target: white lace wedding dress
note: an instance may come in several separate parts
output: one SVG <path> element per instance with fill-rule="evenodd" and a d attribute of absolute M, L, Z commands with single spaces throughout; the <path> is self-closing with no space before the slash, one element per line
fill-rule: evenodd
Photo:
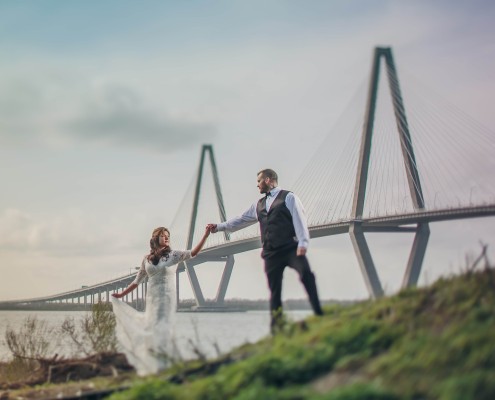
<path fill-rule="evenodd" d="M 176 271 L 178 263 L 191 258 L 191 251 L 182 251 L 172 250 L 166 257 L 162 257 L 158 264 L 154 265 L 145 258 L 133 283 L 140 284 L 147 275 L 148 281 L 145 312 L 139 312 L 121 300 L 111 297 L 113 308 L 117 323 L 116 328 L 117 338 L 122 351 L 126 354 L 129 363 L 133 365 L 140 376 L 159 372 L 170 364 L 170 359 L 176 358 L 178 354 L 174 338 L 174 319 L 176 311 Z"/>

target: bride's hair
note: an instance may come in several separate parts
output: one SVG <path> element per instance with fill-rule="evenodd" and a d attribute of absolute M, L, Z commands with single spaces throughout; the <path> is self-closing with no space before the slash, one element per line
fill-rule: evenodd
<path fill-rule="evenodd" d="M 170 246 L 160 247 L 159 241 L 159 236 L 166 232 L 170 237 L 170 232 L 167 228 L 163 227 L 158 227 L 153 230 L 152 236 L 150 240 L 150 252 L 147 257 L 148 261 L 152 262 L 156 266 L 162 257 L 167 257 L 171 250 Z"/>

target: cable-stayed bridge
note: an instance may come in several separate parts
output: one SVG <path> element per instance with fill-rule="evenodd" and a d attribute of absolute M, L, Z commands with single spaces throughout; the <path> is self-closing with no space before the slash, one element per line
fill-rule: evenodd
<path fill-rule="evenodd" d="M 394 234 L 409 232 L 414 236 L 401 287 L 417 285 L 430 234 L 429 224 L 441 221 L 495 216 L 495 138 L 493 132 L 482 126 L 457 108 L 411 78 L 405 79 L 407 90 L 400 84 L 391 48 L 375 48 L 373 56 L 371 72 L 365 95 L 358 91 L 326 140 L 320 147 L 291 189 L 299 195 L 306 209 L 311 238 L 343 234 L 349 234 L 370 297 L 380 297 L 384 293 L 366 237 L 367 233 L 378 232 Z M 234 266 L 236 254 L 259 248 L 261 244 L 257 225 L 232 234 L 222 233 L 210 236 L 207 246 L 196 258 L 179 266 L 177 277 L 177 290 L 181 273 L 186 272 L 198 309 L 222 306 Z M 203 145 L 197 174 L 188 190 L 171 226 L 176 248 L 190 248 L 211 218 L 211 201 L 215 202 L 222 222 L 227 219 L 218 172 L 212 146 Z M 39 304 L 49 302 L 92 303 L 109 299 L 109 294 L 128 285 L 135 277 L 131 275 L 81 289 L 42 298 L 21 300 L 9 303 Z M 196 271 L 200 264 L 220 261 L 225 263 L 215 300 L 206 302 Z M 128 297 L 127 301 L 136 303 L 146 295 L 146 283 Z"/>

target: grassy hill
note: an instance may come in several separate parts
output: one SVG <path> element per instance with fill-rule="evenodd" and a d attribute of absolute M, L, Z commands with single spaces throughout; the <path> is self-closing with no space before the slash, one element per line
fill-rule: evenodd
<path fill-rule="evenodd" d="M 384 400 L 401 399 L 482 400 L 495 399 L 495 271 L 487 268 L 479 272 L 468 272 L 460 276 L 439 280 L 429 288 L 405 290 L 395 296 L 348 306 L 327 306 L 325 317 L 313 317 L 301 323 L 286 323 L 280 334 L 254 344 L 241 347 L 222 359 L 177 366 L 161 376 L 147 379 L 134 385 L 132 389 L 112 395 L 111 400 L 134 399 L 213 399 L 262 400 L 290 399 L 339 400 L 369 399 Z"/>

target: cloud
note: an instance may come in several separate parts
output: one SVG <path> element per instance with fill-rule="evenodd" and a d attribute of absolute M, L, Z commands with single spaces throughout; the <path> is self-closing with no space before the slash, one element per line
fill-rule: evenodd
<path fill-rule="evenodd" d="M 152 101 L 147 99 L 137 90 L 129 85 L 111 82 L 99 85 L 79 81 L 75 76 L 57 76 L 56 69 L 27 78 L 25 74 L 10 76 L 0 83 L 0 142 L 11 145 L 26 144 L 34 145 L 71 146 L 85 142 L 98 145 L 128 147 L 167 153 L 194 146 L 201 142 L 209 141 L 215 136 L 216 130 L 212 123 L 203 121 L 185 112 L 172 116 L 165 110 L 161 109 Z"/>
<path fill-rule="evenodd" d="M 97 97 L 91 98 L 86 106 L 79 115 L 67 124 L 67 132 L 71 137 L 81 140 L 95 141 L 112 145 L 130 146 L 167 152 L 195 145 L 200 142 L 211 139 L 215 132 L 213 126 L 206 123 L 197 122 L 187 119 L 173 118 L 158 110 L 154 110 L 145 106 L 137 93 L 128 87 L 118 86 L 111 86 L 102 90 Z"/>
<path fill-rule="evenodd" d="M 16 209 L 6 209 L 0 216 L 0 249 L 4 250 L 6 249 L 18 251 L 26 248 L 37 242 L 38 235 L 38 229 L 33 223 L 31 216 L 28 214 Z"/>
<path fill-rule="evenodd" d="M 4 253 L 15 252 L 20 252 L 25 255 L 42 255 L 57 258 L 89 257 L 118 254 L 127 251 L 132 251 L 139 246 L 132 237 L 132 233 L 125 234 L 125 230 L 121 229 L 114 221 L 106 228 L 97 221 L 90 218 L 81 211 L 76 209 L 61 210 L 58 214 L 47 219 L 42 217 L 33 215 L 18 209 L 6 209 L 0 215 L 0 252 Z"/>

